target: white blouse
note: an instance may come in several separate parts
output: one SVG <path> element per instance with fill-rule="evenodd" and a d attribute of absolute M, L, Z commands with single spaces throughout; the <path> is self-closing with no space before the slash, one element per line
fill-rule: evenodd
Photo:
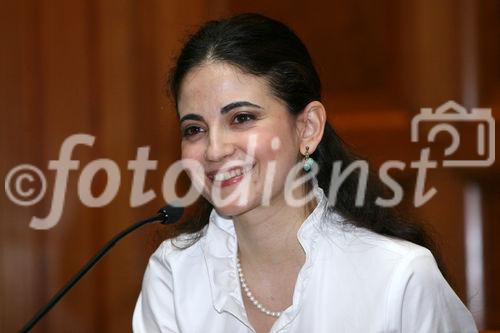
<path fill-rule="evenodd" d="M 270 332 L 329 332 L 440 332 L 478 332 L 472 316 L 442 276 L 430 251 L 410 242 L 379 235 L 368 230 L 343 223 L 340 215 L 327 210 L 327 198 L 319 187 L 315 191 L 319 204 L 301 226 L 297 235 L 306 255 L 306 260 L 298 275 L 293 296 L 293 304 L 288 307 L 275 322 Z M 180 250 L 172 245 L 172 240 L 164 241 L 151 257 L 144 276 L 142 288 L 133 316 L 133 331 L 137 333 L 172 332 L 201 333 L 211 332 L 218 333 L 224 332 L 233 333 L 255 332 L 248 320 L 243 303 L 236 265 L 237 240 L 232 219 L 223 218 L 213 210 L 208 224 L 203 230 L 203 237 L 188 249 Z M 182 245 L 183 238 L 179 237 L 173 242 Z"/>

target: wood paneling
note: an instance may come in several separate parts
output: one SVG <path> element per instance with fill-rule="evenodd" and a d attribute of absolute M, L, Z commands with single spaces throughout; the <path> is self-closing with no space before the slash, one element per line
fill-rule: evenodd
<path fill-rule="evenodd" d="M 1 174 L 4 178 L 10 169 L 21 163 L 30 163 L 41 169 L 47 177 L 48 192 L 40 203 L 32 207 L 15 206 L 5 195 L 1 196 L 1 227 L 0 323 L 2 332 L 16 331 L 43 304 L 112 236 L 136 219 L 155 212 L 162 203 L 160 187 L 163 173 L 179 156 L 176 116 L 163 90 L 165 75 L 187 31 L 207 19 L 208 5 L 203 1 L 150 1 L 141 4 L 135 1 L 64 1 L 44 2 L 26 1 L 6 1 L 1 12 L 2 50 L 0 57 L 2 72 L 0 87 L 2 116 L 1 134 Z M 119 332 L 130 331 L 131 316 L 139 290 L 147 259 L 160 240 L 155 235 L 157 228 L 151 227 L 124 240 L 63 299 L 36 328 L 34 332 Z M 50 210 L 54 172 L 47 170 L 48 161 L 57 159 L 62 143 L 70 135 L 82 132 L 96 137 L 93 147 L 77 146 L 71 158 L 80 160 L 80 169 L 70 173 L 63 213 L 59 223 L 50 230 L 34 230 L 28 227 L 31 216 L 45 217 Z M 98 158 L 111 159 L 119 165 L 122 180 L 118 194 L 110 204 L 102 208 L 88 208 L 81 203 L 77 194 L 78 176 L 87 163 Z M 137 147 L 151 146 L 150 159 L 159 161 L 157 172 L 150 172 L 146 186 L 155 189 L 157 198 L 147 205 L 131 209 L 129 201 L 132 174 L 127 168 L 127 162 L 136 158 Z M 94 180 L 92 188 L 96 196 L 103 190 L 107 181 L 101 172 Z"/>
<path fill-rule="evenodd" d="M 500 211 L 499 207 L 500 193 L 500 165 L 498 158 L 491 173 L 482 174 L 479 181 L 483 190 L 484 238 L 484 260 L 485 266 L 484 279 L 486 293 L 485 300 L 484 323 L 487 328 L 500 328 L 500 282 L 500 248 L 498 240 L 500 233 Z M 480 74 L 480 103 L 486 107 L 491 108 L 493 116 L 497 121 L 496 147 L 500 146 L 500 137 L 498 133 L 498 119 L 500 119 L 500 64 L 498 60 L 500 56 L 500 25 L 498 19 L 500 12 L 500 5 L 498 1 L 485 0 L 478 3 L 479 46 L 479 56 L 481 60 L 478 70 Z"/>
<path fill-rule="evenodd" d="M 241 1 L 230 1 L 228 12 L 232 13 L 249 11 L 262 13 L 289 23 L 295 32 L 303 39 L 311 54 L 320 73 L 326 94 L 367 91 L 387 91 L 398 87 L 394 84 L 394 78 L 398 75 L 396 57 L 400 42 L 398 36 L 397 17 L 400 4 L 394 1 L 379 2 L 375 3 L 359 1 L 328 1 L 324 0 L 312 2 L 296 1 L 276 1 L 272 3 L 260 0 L 251 2 Z M 392 99 L 397 101 L 395 93 Z"/>
<path fill-rule="evenodd" d="M 485 200 L 484 201 L 483 211 L 485 221 L 484 230 L 485 239 L 484 240 L 484 254 L 486 263 L 484 276 L 485 282 L 485 288 L 487 292 L 485 296 L 485 325 L 486 327 L 499 328 L 500 326 L 500 296 L 500 287 L 498 282 L 500 274 L 500 244 L 498 241 L 498 236 L 500 233 L 500 207 L 498 204 L 500 201 L 500 186 L 499 177 L 494 177 L 496 178 L 483 181 L 482 186 Z"/>
<path fill-rule="evenodd" d="M 9 169 L 20 163 L 29 163 L 38 164 L 42 159 L 41 151 L 32 148 L 39 131 L 38 126 L 42 114 L 35 106 L 38 101 L 34 88 L 38 87 L 31 74 L 35 70 L 37 59 L 35 50 L 33 33 L 35 28 L 33 10 L 25 2 L 11 2 L 5 3 L 0 14 L 0 34 L 2 43 L 0 55 L 0 72 L 1 82 L 0 97 L 2 120 L 0 135 L 0 150 L 2 154 L 0 161 L 0 173 L 4 179 Z M 45 294 L 39 284 L 46 283 L 45 269 L 40 257 L 44 255 L 43 240 L 41 235 L 29 232 L 27 225 L 30 218 L 36 211 L 33 207 L 19 208 L 2 193 L 0 197 L 0 246 L 1 264 L 0 275 L 0 331 L 13 331 L 25 319 L 26 313 L 31 312 L 43 301 Z"/>
<path fill-rule="evenodd" d="M 410 142 L 410 120 L 423 107 L 436 107 L 450 99 L 463 102 L 463 46 L 468 47 L 461 33 L 469 14 L 462 11 L 465 1 L 439 1 L 425 0 L 368 2 L 364 1 L 277 1 L 205 0 L 167 1 L 100 0 L 50 1 L 21 0 L 3 2 L 0 20 L 2 47 L 0 54 L 0 106 L 2 117 L 0 125 L 0 174 L 3 178 L 16 164 L 29 163 L 42 169 L 47 177 L 49 191 L 41 202 L 31 207 L 18 206 L 0 194 L 0 332 L 15 331 L 110 237 L 136 219 L 148 215 L 162 205 L 161 184 L 164 172 L 179 156 L 179 137 L 174 110 L 164 91 L 165 76 L 186 35 L 207 19 L 247 11 L 263 13 L 288 23 L 308 46 L 322 77 L 329 120 L 355 151 L 370 159 L 375 169 L 386 160 L 397 159 L 407 162 L 408 168 L 397 175 L 406 189 L 406 205 L 410 204 L 416 174 L 408 165 L 419 158 L 420 146 Z M 36 332 L 129 332 L 131 316 L 148 257 L 159 242 L 160 227 L 148 227 L 123 240 L 37 327 Z M 500 328 L 497 276 L 499 257 L 496 241 L 499 167 L 497 162 L 492 168 L 431 171 L 427 184 L 438 189 L 438 195 L 414 213 L 434 227 L 439 236 L 443 255 L 458 294 L 467 302 L 462 192 L 469 181 L 478 181 L 483 191 L 485 243 L 485 285 L 486 291 L 485 328 Z M 483 0 L 477 6 L 479 64 L 473 64 L 480 74 L 480 107 L 492 106 L 494 115 L 500 110 L 500 95 L 498 2 Z M 45 217 L 50 209 L 55 172 L 47 169 L 48 161 L 56 159 L 63 140 L 74 133 L 86 133 L 96 137 L 94 147 L 77 146 L 72 157 L 81 161 L 79 170 L 71 171 L 63 213 L 59 224 L 50 230 L 34 230 L 28 227 L 31 216 Z M 101 208 L 88 208 L 81 203 L 77 194 L 77 179 L 85 165 L 96 158 L 106 158 L 117 162 L 121 172 L 120 190 L 112 202 Z M 157 171 L 149 171 L 145 188 L 155 190 L 156 199 L 143 206 L 131 208 L 129 201 L 132 173 L 127 168 L 127 162 L 136 158 L 137 147 L 150 146 L 150 160 L 158 160 Z M 97 174 L 92 187 L 96 195 L 103 190 L 107 181 L 103 174 Z M 448 141 L 441 137 L 432 150 L 441 151 Z"/>

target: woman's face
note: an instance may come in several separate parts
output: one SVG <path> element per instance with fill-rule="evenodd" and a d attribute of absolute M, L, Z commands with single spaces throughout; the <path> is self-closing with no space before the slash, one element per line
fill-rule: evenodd
<path fill-rule="evenodd" d="M 196 160 L 205 169 L 199 172 L 187 171 L 193 182 L 200 178 L 204 183 L 202 195 L 216 207 L 220 215 L 231 216 L 239 215 L 263 204 L 275 204 L 280 200 L 284 200 L 283 191 L 288 171 L 300 160 L 299 139 L 295 118 L 288 111 L 284 103 L 272 95 L 267 82 L 262 78 L 243 73 L 235 67 L 224 63 L 209 63 L 193 69 L 187 74 L 182 83 L 179 96 L 178 107 L 182 137 L 182 158 Z"/>

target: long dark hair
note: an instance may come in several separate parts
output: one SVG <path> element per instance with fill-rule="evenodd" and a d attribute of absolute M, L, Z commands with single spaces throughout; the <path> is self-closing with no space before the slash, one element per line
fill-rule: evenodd
<path fill-rule="evenodd" d="M 292 30 L 282 23 L 258 14 L 242 14 L 225 19 L 208 22 L 189 38 L 184 46 L 170 75 L 169 83 L 171 94 L 177 107 L 179 92 L 182 82 L 188 72 L 196 67 L 209 62 L 221 62 L 231 64 L 246 73 L 265 78 L 268 82 L 274 95 L 286 103 L 291 114 L 298 116 L 311 101 L 321 101 L 321 82 L 312 60 L 305 46 Z M 358 207 L 354 202 L 358 189 L 359 169 L 348 176 L 338 190 L 336 204 L 328 208 L 339 213 L 354 225 L 371 230 L 379 234 L 406 240 L 428 248 L 433 254 L 442 272 L 446 277 L 445 270 L 432 240 L 421 225 L 410 221 L 393 208 L 381 207 L 375 203 L 377 197 L 383 197 L 388 193 L 384 185 L 371 173 L 368 178 L 364 203 Z M 324 134 L 316 150 L 311 156 L 318 163 L 319 171 L 317 175 L 318 186 L 327 194 L 329 193 L 333 162 L 339 161 L 344 169 L 359 159 L 347 147 L 329 123 L 325 124 Z M 201 229 L 208 224 L 210 213 L 213 207 L 207 200 L 201 197 L 199 204 L 200 209 L 197 216 L 178 225 L 171 236 L 183 234 L 192 235 L 193 242 L 199 238 Z"/>

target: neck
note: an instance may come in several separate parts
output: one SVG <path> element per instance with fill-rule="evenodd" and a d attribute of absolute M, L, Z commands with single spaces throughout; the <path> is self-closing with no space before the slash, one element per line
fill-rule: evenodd
<path fill-rule="evenodd" d="M 248 266 L 262 269 L 263 270 L 275 270 L 284 265 L 302 265 L 305 259 L 305 253 L 297 238 L 297 232 L 306 218 L 312 211 L 316 205 L 315 199 L 308 205 L 297 207 L 292 207 L 286 204 L 284 198 L 278 198 L 270 205 L 266 207 L 261 206 L 246 213 L 233 218 L 235 229 L 238 239 L 238 243 L 240 260 Z"/>

